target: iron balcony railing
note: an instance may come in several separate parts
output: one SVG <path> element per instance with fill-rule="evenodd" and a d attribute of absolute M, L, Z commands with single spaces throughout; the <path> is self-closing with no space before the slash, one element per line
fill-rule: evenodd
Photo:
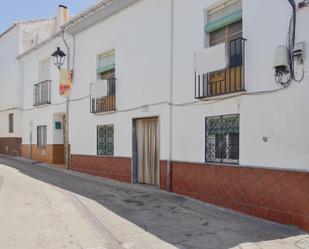
<path fill-rule="evenodd" d="M 50 104 L 51 102 L 51 81 L 49 80 L 45 80 L 47 81 L 43 81 L 34 85 L 33 101 L 33 105 L 36 106 L 44 105 L 46 104 Z"/>
<path fill-rule="evenodd" d="M 197 99 L 231 93 L 240 92 L 245 90 L 245 79 L 244 75 L 245 69 L 245 38 L 239 38 L 230 41 L 227 47 L 228 61 L 228 65 L 225 69 L 207 73 L 202 75 L 195 75 L 195 98 Z"/>
<path fill-rule="evenodd" d="M 115 78 L 111 78 L 106 80 L 101 80 L 94 83 L 91 83 L 90 88 L 90 112 L 93 113 L 98 113 L 114 111 L 116 110 L 116 80 Z"/>

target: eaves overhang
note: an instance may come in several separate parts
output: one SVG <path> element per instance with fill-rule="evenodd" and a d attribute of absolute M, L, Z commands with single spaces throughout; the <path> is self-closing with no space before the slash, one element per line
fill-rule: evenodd
<path fill-rule="evenodd" d="M 69 21 L 60 28 L 68 34 L 74 35 L 94 25 L 111 16 L 141 0 L 103 0 L 80 14 L 76 16 Z"/>

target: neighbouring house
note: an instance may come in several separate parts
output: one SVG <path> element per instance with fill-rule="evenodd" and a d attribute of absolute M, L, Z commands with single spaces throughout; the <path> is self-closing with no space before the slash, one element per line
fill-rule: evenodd
<path fill-rule="evenodd" d="M 3 154 L 15 156 L 21 156 L 22 124 L 23 88 L 22 68 L 16 58 L 20 54 L 35 46 L 45 40 L 55 32 L 56 25 L 55 24 L 56 18 L 49 18 L 51 19 L 24 21 L 26 22 L 16 22 L 6 31 L 0 35 L 0 121 L 0 154 Z"/>
<path fill-rule="evenodd" d="M 54 65 L 51 55 L 57 47 L 63 46 L 63 33 L 59 28 L 69 19 L 67 7 L 60 5 L 58 9 L 58 14 L 56 18 L 56 28 L 54 33 L 47 39 L 28 50 L 18 56 L 19 63 L 23 73 L 23 83 L 24 89 L 23 93 L 22 146 L 22 156 L 40 161 L 46 162 L 51 164 L 64 165 L 66 152 L 65 142 L 66 124 L 66 99 L 59 95 L 59 71 Z M 69 46 L 73 46 L 70 37 L 64 37 L 68 40 Z M 63 66 L 66 67 L 66 61 Z"/>
<path fill-rule="evenodd" d="M 77 171 L 135 184 L 147 184 L 241 212 L 309 230 L 309 131 L 309 112 L 304 111 L 309 102 L 308 53 L 309 34 L 306 29 L 309 22 L 309 8 L 297 1 L 294 16 L 291 1 L 271 0 L 266 5 L 257 0 L 108 0 L 103 0 L 62 24 L 57 34 L 18 57 L 23 85 L 23 103 L 22 132 L 23 156 L 61 165 L 58 155 L 63 159 L 65 105 L 63 97 L 58 96 L 59 73 L 49 56 L 58 46 L 66 52 L 62 34 L 69 45 L 73 78 L 73 85 L 70 98 L 69 115 L 70 169 Z M 49 89 L 49 98 L 39 97 L 40 106 L 36 104 L 38 92 L 44 95 L 45 89 Z M 295 36 L 293 30 L 296 17 Z M 37 87 L 42 82 L 47 85 Z"/>

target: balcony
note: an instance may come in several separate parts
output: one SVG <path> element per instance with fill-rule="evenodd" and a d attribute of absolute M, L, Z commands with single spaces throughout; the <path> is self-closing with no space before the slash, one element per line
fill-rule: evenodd
<path fill-rule="evenodd" d="M 244 77 L 245 65 L 244 61 L 245 57 L 245 38 L 238 38 L 230 41 L 225 49 L 224 53 L 226 66 L 225 68 L 220 67 L 222 64 L 222 62 L 218 64 L 218 70 L 211 71 L 206 68 L 202 68 L 202 64 L 198 65 L 200 71 L 196 73 L 195 80 L 195 98 L 200 99 L 208 97 L 240 92 L 245 90 L 245 82 Z M 222 54 L 222 51 L 214 51 L 214 55 L 218 55 Z M 211 58 L 208 58 L 208 63 L 211 63 Z M 215 69 L 212 65 L 211 70 Z M 217 48 L 222 50 L 222 48 Z"/>
<path fill-rule="evenodd" d="M 33 106 L 39 106 L 49 104 L 51 103 L 51 81 L 49 80 L 45 80 L 47 81 L 43 81 L 34 85 L 33 102 Z"/>
<path fill-rule="evenodd" d="M 102 113 L 106 112 L 115 111 L 116 109 L 116 95 L 115 97 L 116 89 L 116 85 L 115 87 L 116 79 L 114 78 L 109 78 L 111 79 L 104 80 L 100 80 L 91 84 L 90 89 L 90 112 L 93 113 Z"/>

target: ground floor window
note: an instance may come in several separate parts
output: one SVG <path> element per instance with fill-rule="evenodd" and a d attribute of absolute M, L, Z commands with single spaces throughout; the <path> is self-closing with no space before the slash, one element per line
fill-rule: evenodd
<path fill-rule="evenodd" d="M 212 162 L 231 163 L 238 164 L 239 160 L 239 115 L 226 115 L 222 116 L 206 117 L 206 162 Z"/>
<path fill-rule="evenodd" d="M 113 156 L 114 154 L 114 125 L 100 125 L 102 126 L 97 126 L 97 155 L 109 156 Z"/>
<path fill-rule="evenodd" d="M 11 113 L 9 115 L 9 133 L 13 133 L 14 131 L 14 115 L 15 114 Z"/>
<path fill-rule="evenodd" d="M 45 125 L 40 125 L 42 126 L 37 126 L 37 146 L 40 147 L 45 147 L 47 144 L 47 126 Z"/>

